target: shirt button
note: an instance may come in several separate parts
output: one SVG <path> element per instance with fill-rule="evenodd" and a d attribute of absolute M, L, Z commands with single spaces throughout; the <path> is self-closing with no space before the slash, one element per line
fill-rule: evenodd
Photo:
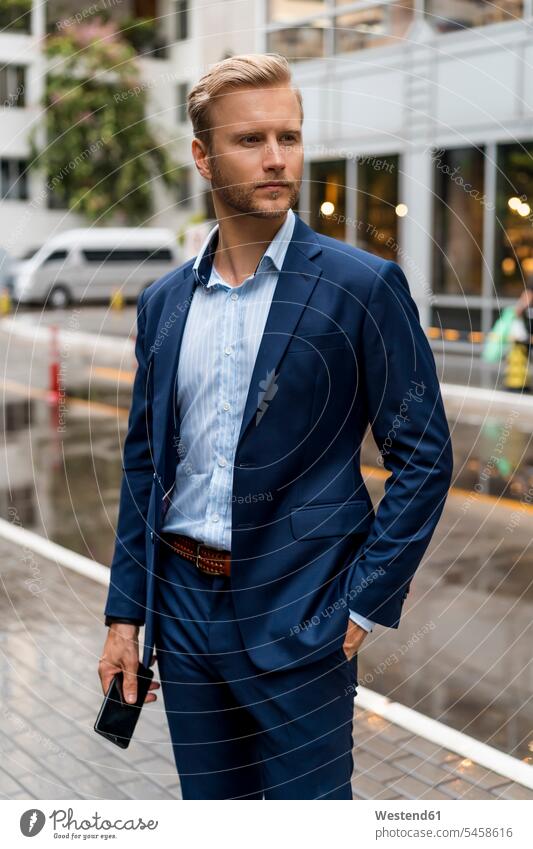
<path fill-rule="evenodd" d="M 227 411 L 230 409 L 230 405 L 229 402 L 224 402 L 223 407 L 224 410 Z"/>
<path fill-rule="evenodd" d="M 218 461 L 219 466 L 224 467 L 227 465 L 227 462 L 225 458 L 224 457 L 220 457 L 219 456 Z"/>
<path fill-rule="evenodd" d="M 236 301 L 238 298 L 238 293 L 235 293 L 235 292 L 230 295 L 232 296 L 230 296 L 233 301 Z"/>
<path fill-rule="evenodd" d="M 224 348 L 224 353 L 227 355 L 231 354 L 233 349 L 232 348 L 231 346 L 226 346 L 225 350 Z"/>
<path fill-rule="evenodd" d="M 212 514 L 211 519 L 212 522 L 218 522 L 219 520 L 219 516 L 217 513 L 213 513 L 215 514 Z"/>

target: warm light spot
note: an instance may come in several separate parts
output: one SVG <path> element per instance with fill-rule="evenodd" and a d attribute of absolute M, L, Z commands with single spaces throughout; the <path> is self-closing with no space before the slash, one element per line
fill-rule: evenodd
<path fill-rule="evenodd" d="M 508 201 L 508 204 L 509 208 L 515 211 L 517 211 L 520 206 L 522 202 L 519 197 L 513 196 L 515 197 L 511 197 Z"/>
<path fill-rule="evenodd" d="M 322 214 L 327 216 L 332 215 L 335 209 L 334 204 L 329 201 L 324 201 L 321 205 L 320 210 Z"/>
<path fill-rule="evenodd" d="M 521 203 L 517 210 L 520 216 L 524 217 L 528 216 L 531 210 L 529 204 L 525 203 Z"/>
<path fill-rule="evenodd" d="M 516 266 L 515 260 L 511 257 L 503 258 L 501 265 L 503 273 L 507 275 L 511 275 L 514 273 Z"/>
<path fill-rule="evenodd" d="M 395 212 L 398 217 L 404 217 L 408 214 L 408 209 L 407 205 L 403 203 L 399 203 L 395 208 Z"/>

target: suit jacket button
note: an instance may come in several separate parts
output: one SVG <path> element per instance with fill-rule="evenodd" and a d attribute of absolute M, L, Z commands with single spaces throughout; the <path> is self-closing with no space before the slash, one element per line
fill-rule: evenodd
<path fill-rule="evenodd" d="M 153 543 L 154 540 L 154 533 L 152 530 L 150 533 L 150 538 Z"/>

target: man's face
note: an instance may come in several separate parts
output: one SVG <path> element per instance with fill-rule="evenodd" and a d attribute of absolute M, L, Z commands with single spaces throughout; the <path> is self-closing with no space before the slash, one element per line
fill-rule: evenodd
<path fill-rule="evenodd" d="M 212 106 L 210 116 L 213 127 L 211 157 L 205 160 L 206 170 L 205 176 L 210 179 L 216 205 L 218 200 L 231 210 L 264 218 L 281 217 L 298 201 L 302 177 L 303 153 L 300 111 L 296 95 L 289 87 L 280 86 L 267 89 L 241 89 L 222 95 Z M 271 181 L 282 183 L 276 186 L 266 186 Z"/>

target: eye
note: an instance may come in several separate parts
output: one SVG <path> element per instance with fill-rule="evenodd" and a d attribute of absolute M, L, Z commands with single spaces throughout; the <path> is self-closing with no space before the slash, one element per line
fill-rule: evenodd
<path fill-rule="evenodd" d="M 259 136 L 255 135 L 250 135 L 245 137 L 244 137 L 241 139 L 242 141 L 257 140 Z"/>

